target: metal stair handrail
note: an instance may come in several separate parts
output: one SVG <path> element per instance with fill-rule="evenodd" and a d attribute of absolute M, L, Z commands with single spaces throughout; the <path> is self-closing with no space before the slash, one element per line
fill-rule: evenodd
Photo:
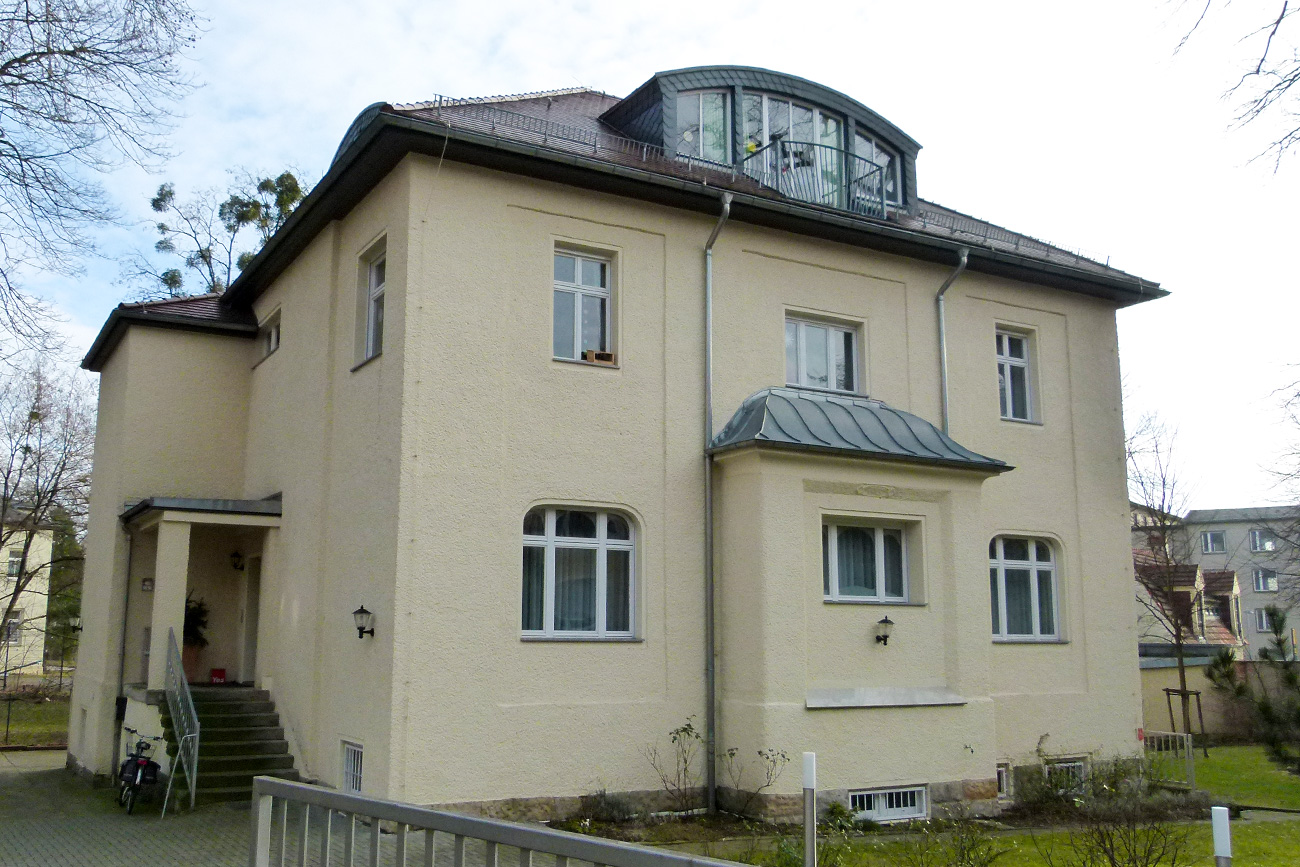
<path fill-rule="evenodd" d="M 170 772 L 162 812 L 165 817 L 176 773 L 175 765 L 179 765 L 185 774 L 189 793 L 190 809 L 194 810 L 197 785 L 197 766 L 200 730 L 200 725 L 184 670 L 182 656 L 176 640 L 174 629 L 169 627 L 165 685 L 165 692 L 173 728 L 178 740 L 177 757 Z"/>

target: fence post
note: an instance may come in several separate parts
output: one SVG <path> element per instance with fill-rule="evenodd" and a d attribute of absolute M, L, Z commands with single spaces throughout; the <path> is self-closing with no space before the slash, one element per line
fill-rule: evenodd
<path fill-rule="evenodd" d="M 1216 867 L 1231 867 L 1232 862 L 1229 817 L 1229 809 L 1224 806 L 1213 806 L 1212 811 L 1212 825 Z"/>
<path fill-rule="evenodd" d="M 1189 789 L 1195 790 L 1195 756 L 1193 738 L 1192 734 L 1189 732 L 1185 734 L 1186 762 L 1186 770 Z"/>
<path fill-rule="evenodd" d="M 253 830 L 249 863 L 251 867 L 269 867 L 270 863 L 269 852 L 273 797 L 266 795 L 258 793 L 256 781 L 254 781 L 254 803 L 252 811 Z"/>
<path fill-rule="evenodd" d="M 803 752 L 803 763 L 804 835 L 805 839 L 804 854 L 804 867 L 817 867 L 817 821 L 816 798 L 816 757 L 814 752 Z"/>

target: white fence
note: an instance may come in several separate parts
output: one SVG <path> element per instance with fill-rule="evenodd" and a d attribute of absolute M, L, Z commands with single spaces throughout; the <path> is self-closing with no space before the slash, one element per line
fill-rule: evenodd
<path fill-rule="evenodd" d="M 1195 787 L 1195 762 L 1192 735 L 1187 733 L 1148 731 L 1144 732 L 1144 748 L 1150 775 L 1155 782 L 1191 789 Z"/>

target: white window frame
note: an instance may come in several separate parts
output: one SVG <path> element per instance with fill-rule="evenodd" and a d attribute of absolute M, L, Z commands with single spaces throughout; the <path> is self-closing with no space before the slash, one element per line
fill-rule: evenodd
<path fill-rule="evenodd" d="M 520 628 L 524 638 L 545 638 L 611 640 L 635 638 L 637 626 L 637 523 L 625 512 L 584 506 L 535 506 L 546 511 L 544 535 L 523 534 L 523 547 L 544 548 L 544 594 L 542 630 Z M 559 548 L 597 550 L 596 569 L 595 629 L 591 631 L 561 630 L 555 628 L 555 553 Z M 628 630 L 607 630 L 608 568 L 608 554 L 611 550 L 628 552 Z M 556 535 L 557 511 L 580 511 L 596 513 L 597 534 L 595 538 L 560 537 Z M 608 539 L 608 519 L 613 514 L 627 523 L 629 540 Z"/>
<path fill-rule="evenodd" d="M 386 250 L 365 262 L 366 301 L 365 359 L 370 359 L 382 354 L 386 308 Z"/>
<path fill-rule="evenodd" d="M 732 130 L 733 122 L 731 106 L 731 91 L 713 88 L 697 90 L 682 91 L 677 94 L 677 111 L 680 112 L 682 98 L 697 97 L 697 111 L 694 120 L 694 128 L 698 137 L 699 155 L 682 152 L 682 117 L 677 118 L 678 131 L 676 135 L 675 150 L 679 157 L 690 160 L 697 160 L 712 164 L 730 166 L 733 134 Z M 725 153 L 720 161 L 704 156 L 704 136 L 703 95 L 718 94 L 724 99 L 722 112 L 724 125 L 723 137 Z"/>
<path fill-rule="evenodd" d="M 1081 794 L 1085 789 L 1088 773 L 1086 761 L 1079 759 L 1064 759 L 1049 762 L 1043 765 L 1044 776 L 1050 783 L 1054 784 L 1058 781 L 1070 781 L 1070 786 L 1057 789 L 1057 794 Z"/>
<path fill-rule="evenodd" d="M 1253 585 L 1255 592 L 1278 592 L 1278 587 L 1277 574 L 1275 570 L 1267 569 L 1261 567 L 1257 567 L 1252 570 Z"/>
<path fill-rule="evenodd" d="M 908 528 L 904 525 L 886 523 L 858 523 L 840 520 L 827 520 L 823 525 L 823 591 L 824 601 L 830 603 L 848 603 L 895 604 L 908 602 L 910 591 L 908 551 Z M 877 585 L 877 593 L 873 596 L 861 596 L 841 593 L 838 557 L 838 532 L 841 527 L 873 531 Z M 886 591 L 884 535 L 887 531 L 897 533 L 900 541 L 903 592 L 901 596 L 889 596 Z"/>
<path fill-rule="evenodd" d="M 786 385 L 845 394 L 861 394 L 860 384 L 861 380 L 860 343 L 858 327 L 796 316 L 786 315 L 783 328 L 783 348 L 787 339 L 790 325 L 795 325 L 796 345 L 796 366 L 795 377 L 791 377 L 788 352 L 786 356 Z M 826 359 L 827 385 L 815 385 L 808 382 L 807 347 L 806 330 L 809 326 L 827 330 L 827 355 Z M 833 384 L 835 379 L 834 350 L 837 334 L 851 337 L 853 358 L 849 370 L 852 388 L 839 388 Z"/>
<path fill-rule="evenodd" d="M 891 148 L 881 145 L 877 137 L 862 127 L 857 127 L 853 132 L 853 151 L 855 155 L 871 161 L 885 170 L 885 188 L 886 204 L 899 205 L 901 201 L 901 183 L 899 178 L 900 158 Z M 879 162 L 878 155 L 882 152 L 888 156 L 888 163 Z M 864 144 L 870 146 L 870 153 L 862 153 Z"/>
<path fill-rule="evenodd" d="M 22 634 L 24 630 L 23 610 L 15 609 L 3 624 L 0 636 L 0 644 L 17 645 L 23 643 Z"/>
<path fill-rule="evenodd" d="M 1254 553 L 1270 553 L 1277 551 L 1277 537 L 1272 531 L 1266 528 L 1252 528 L 1248 532 L 1250 551 Z"/>
<path fill-rule="evenodd" d="M 1200 532 L 1202 553 L 1208 554 L 1219 553 L 1226 553 L 1226 538 L 1225 531 L 1219 530 L 1209 530 Z M 1214 542 L 1217 537 L 1218 545 L 1216 548 Z"/>
<path fill-rule="evenodd" d="M 614 262 L 612 257 L 597 255 L 557 246 L 553 252 L 552 263 L 553 288 L 552 297 L 552 359 L 564 361 L 583 361 L 582 336 L 583 297 L 592 297 L 604 299 L 606 313 L 603 327 L 602 342 L 607 352 L 615 353 L 614 338 L 614 300 L 613 296 Z M 573 355 L 555 355 L 554 329 L 555 307 L 555 293 L 564 292 L 574 295 L 573 338 Z M 605 282 L 604 287 L 593 287 L 582 284 L 582 261 L 596 262 L 604 266 Z M 575 259 L 575 282 L 564 281 L 554 278 L 554 259 L 561 256 Z"/>
<path fill-rule="evenodd" d="M 341 740 L 341 760 L 340 789 L 345 794 L 362 795 L 364 765 L 364 749 L 362 744 L 347 740 Z"/>
<path fill-rule="evenodd" d="M 1254 611 L 1255 630 L 1257 633 L 1272 634 L 1272 623 L 1269 611 L 1265 608 L 1259 608 Z"/>
<path fill-rule="evenodd" d="M 1000 416 L 1003 420 L 1023 422 L 1032 422 L 1036 420 L 1036 402 L 1034 396 L 1034 379 L 1031 361 L 1033 356 L 1033 342 L 1030 335 L 1024 332 L 998 326 L 995 330 L 996 353 L 999 379 L 999 404 Z M 1025 392 L 1024 416 L 1015 415 L 1011 371 L 1013 367 L 1024 370 Z M 1020 340 L 1024 349 L 1024 358 L 1019 358 L 1010 354 L 1010 339 Z"/>
<path fill-rule="evenodd" d="M 997 800 L 1011 800 L 1013 797 L 1013 776 L 1011 764 L 1003 762 L 996 765 L 995 773 L 997 794 Z"/>
<path fill-rule="evenodd" d="M 848 793 L 850 810 L 854 813 L 856 818 L 882 823 L 923 819 L 928 817 L 929 802 L 927 787 L 922 785 L 866 790 L 852 790 Z M 889 800 L 897 800 L 901 802 L 915 801 L 911 804 L 901 803 L 897 806 L 889 806 Z"/>
<path fill-rule="evenodd" d="M 1062 636 L 1060 596 L 1059 548 L 1052 540 L 1041 537 L 1006 534 L 994 536 L 992 541 L 996 546 L 996 556 L 990 557 L 989 568 L 996 571 L 996 576 L 991 575 L 990 579 L 997 581 L 998 603 L 998 626 L 993 632 L 994 641 L 1012 643 L 1053 642 L 1060 641 Z M 1007 611 L 1006 572 L 1007 568 L 1026 569 L 1030 572 L 1030 585 L 1033 625 L 1033 632 L 1025 634 L 1007 633 Z M 1049 633 L 1042 631 L 1038 572 L 1051 571 L 1053 631 Z M 1004 551 L 1004 541 L 1009 539 L 1026 541 L 1030 547 L 1031 560 L 1023 561 L 1006 559 Z M 1035 545 L 1046 545 L 1052 559 L 1048 563 L 1033 559 Z"/>
<path fill-rule="evenodd" d="M 15 585 L 21 576 L 23 560 L 23 552 L 21 548 L 7 550 L 8 554 L 7 569 L 5 577 L 5 586 L 7 587 Z"/>
<path fill-rule="evenodd" d="M 278 308 L 261 324 L 259 337 L 261 342 L 262 358 L 267 357 L 277 351 L 280 346 L 281 336 L 281 315 Z"/>

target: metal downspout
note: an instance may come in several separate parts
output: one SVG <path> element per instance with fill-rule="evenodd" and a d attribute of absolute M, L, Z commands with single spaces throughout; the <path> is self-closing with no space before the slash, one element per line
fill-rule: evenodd
<path fill-rule="evenodd" d="M 122 722 L 117 715 L 117 704 L 125 695 L 124 687 L 126 654 L 129 620 L 129 604 L 131 584 L 131 572 L 134 542 L 134 537 L 129 528 L 124 528 L 127 539 L 126 568 L 122 630 L 119 651 L 119 665 L 117 689 L 115 697 L 113 751 L 109 764 L 109 773 L 115 773 L 117 761 L 121 746 Z M 80 744 L 80 749 L 85 750 L 86 744 Z"/>
<path fill-rule="evenodd" d="M 708 813 L 717 812 L 716 745 L 716 684 L 714 590 L 714 557 L 712 457 L 709 451 L 713 436 L 712 376 L 713 372 L 713 247 L 730 215 L 732 196 L 729 192 L 721 195 L 721 214 L 705 246 L 705 325 L 704 442 L 704 513 L 705 652 L 706 714 L 705 719 L 706 763 L 706 792 Z"/>
<path fill-rule="evenodd" d="M 969 250 L 963 247 L 958 252 L 959 261 L 955 269 L 943 283 L 936 296 L 938 312 L 938 334 L 940 361 L 941 417 L 941 427 L 944 434 L 949 434 L 949 398 L 948 375 L 948 356 L 946 342 L 945 294 L 958 277 L 967 267 Z"/>

